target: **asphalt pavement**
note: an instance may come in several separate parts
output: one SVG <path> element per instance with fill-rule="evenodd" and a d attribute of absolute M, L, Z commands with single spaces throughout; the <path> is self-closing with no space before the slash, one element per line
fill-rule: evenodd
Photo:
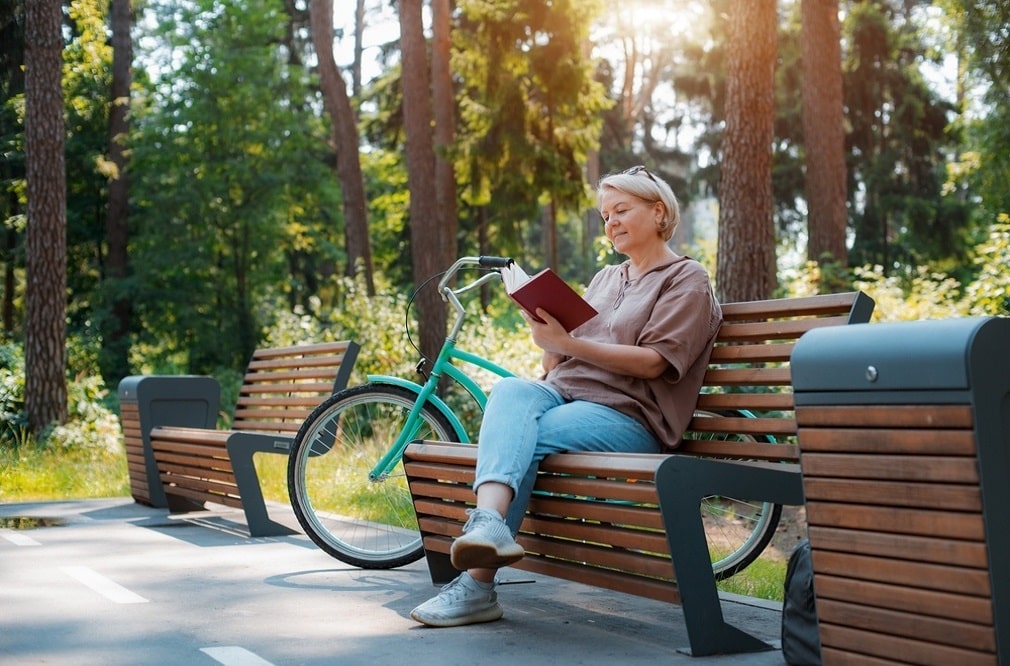
<path fill-rule="evenodd" d="M 226 509 L 177 516 L 121 498 L 0 505 L 0 664 L 132 665 L 243 666 L 342 664 L 425 666 L 520 664 L 527 666 L 578 664 L 715 664 L 758 666 L 785 664 L 780 650 L 728 656 L 691 657 L 680 607 L 512 569 L 503 570 L 499 596 L 506 615 L 499 622 L 438 630 L 420 626 L 409 618 L 410 609 L 435 594 L 423 560 L 399 569 L 371 571 L 345 565 L 316 548 L 303 534 L 265 538 L 246 537 L 241 513 Z M 728 622 L 777 646 L 781 616 L 779 604 L 726 595 L 722 608 Z M 271 506 L 272 515 L 293 524 L 295 518 L 282 506 Z"/>

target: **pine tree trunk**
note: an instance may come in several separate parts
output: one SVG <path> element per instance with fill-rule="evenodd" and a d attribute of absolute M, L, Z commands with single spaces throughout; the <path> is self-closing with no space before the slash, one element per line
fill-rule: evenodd
<path fill-rule="evenodd" d="M 841 54 L 838 0 L 803 0 L 801 8 L 802 18 L 802 48 L 803 78 L 802 82 L 803 128 L 806 168 L 805 185 L 808 210 L 808 259 L 823 264 L 834 261 L 844 267 L 847 263 L 846 232 L 847 228 L 845 148 L 844 144 Z"/>
<path fill-rule="evenodd" d="M 333 126 L 338 176 L 342 191 L 346 249 L 348 257 L 347 274 L 354 275 L 359 271 L 363 272 L 369 295 L 374 295 L 373 266 L 368 226 L 366 199 L 360 163 L 359 144 L 356 117 L 347 94 L 346 84 L 336 65 L 333 55 L 333 0 L 311 0 L 309 9 L 312 39 L 317 56 L 321 88 L 325 106 Z"/>
<path fill-rule="evenodd" d="M 132 310 L 130 300 L 124 294 L 121 283 L 128 276 L 129 200 L 129 183 L 124 143 L 129 131 L 129 112 L 132 58 L 132 41 L 131 37 L 132 11 L 131 0 L 112 0 L 110 7 L 110 20 L 113 50 L 111 97 L 108 131 L 108 147 L 109 161 L 117 168 L 108 185 L 108 205 L 105 230 L 107 247 L 106 278 L 113 285 L 112 316 L 102 341 L 101 371 L 108 385 L 113 386 L 129 373 L 129 338 Z"/>
<path fill-rule="evenodd" d="M 776 0 L 732 0 L 728 11 L 730 44 L 727 69 L 726 122 L 720 180 L 720 211 L 716 285 L 720 300 L 727 302 L 758 300 L 770 297 L 776 286 L 776 263 L 771 174 L 774 109 L 774 72 L 776 53 Z"/>
<path fill-rule="evenodd" d="M 435 174 L 438 215 L 444 239 L 441 245 L 441 263 L 446 266 L 456 259 L 458 226 L 456 200 L 456 186 L 454 164 L 448 151 L 455 138 L 455 99 L 451 68 L 451 13 L 450 0 L 431 0 L 433 20 L 432 77 L 432 92 L 434 115 Z"/>
<path fill-rule="evenodd" d="M 419 287 L 429 278 L 448 267 L 442 260 L 445 245 L 444 225 L 438 216 L 432 122 L 433 116 L 430 86 L 422 19 L 422 0 L 401 0 L 399 4 L 400 41 L 402 60 L 403 115 L 406 138 L 406 159 L 410 197 L 409 209 L 414 283 Z M 435 358 L 445 336 L 447 317 L 445 307 L 436 289 L 428 287 L 418 293 L 420 340 L 422 353 L 429 359 Z"/>
<path fill-rule="evenodd" d="M 27 199 L 25 368 L 26 374 L 25 407 L 31 429 L 38 433 L 51 424 L 65 422 L 67 416 L 66 357 L 66 181 L 64 151 L 65 134 L 61 80 L 62 54 L 62 0 L 36 0 L 25 3 L 25 88 L 26 118 L 25 122 Z"/>

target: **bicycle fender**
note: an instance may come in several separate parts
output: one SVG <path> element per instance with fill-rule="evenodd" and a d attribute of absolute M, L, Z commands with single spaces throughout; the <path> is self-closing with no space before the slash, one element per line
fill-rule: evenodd
<path fill-rule="evenodd" d="M 436 395 L 431 395 L 428 399 L 429 403 L 437 409 L 450 423 L 462 443 L 469 443 L 469 439 L 461 422 L 446 402 Z M 388 384 L 400 387 L 419 395 L 422 389 L 421 385 L 415 382 L 398 377 L 383 375 L 366 375 L 368 382 L 379 384 Z"/>

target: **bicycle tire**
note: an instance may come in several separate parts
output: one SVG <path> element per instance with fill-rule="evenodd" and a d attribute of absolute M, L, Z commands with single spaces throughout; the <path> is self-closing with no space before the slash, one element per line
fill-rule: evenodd
<path fill-rule="evenodd" d="M 369 479 L 369 472 L 387 451 L 402 430 L 405 417 L 418 399 L 414 391 L 398 386 L 371 383 L 339 391 L 317 407 L 301 426 L 290 451 L 288 465 L 288 490 L 292 507 L 300 525 L 313 542 L 328 554 L 347 564 L 367 569 L 391 569 L 419 560 L 424 553 L 409 490 L 400 459 L 390 475 L 375 481 Z M 459 441 L 448 419 L 431 405 L 425 404 L 421 412 L 423 423 L 415 438 L 448 441 Z"/>
<path fill-rule="evenodd" d="M 775 535 L 781 516 L 782 506 L 771 502 L 758 502 L 721 496 L 707 496 L 702 499 L 701 509 L 715 580 L 724 580 L 744 570 L 760 556 Z M 724 438 L 740 441 L 760 441 L 773 442 L 772 438 L 737 435 Z M 715 413 L 697 410 L 695 416 L 715 415 Z M 719 412 L 720 416 L 745 414 L 739 413 Z M 713 434 L 710 439 L 718 436 Z"/>

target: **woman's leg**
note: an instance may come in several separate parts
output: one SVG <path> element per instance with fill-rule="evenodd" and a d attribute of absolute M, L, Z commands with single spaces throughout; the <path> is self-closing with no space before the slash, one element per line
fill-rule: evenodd
<path fill-rule="evenodd" d="M 607 452 L 630 452 L 659 453 L 662 447 L 651 432 L 637 420 L 606 406 L 584 401 L 575 401 L 560 405 L 544 413 L 539 422 L 538 439 L 529 465 L 517 487 L 506 514 L 506 521 L 513 534 L 517 534 L 535 483 L 539 462 L 549 454 L 568 451 Z"/>

